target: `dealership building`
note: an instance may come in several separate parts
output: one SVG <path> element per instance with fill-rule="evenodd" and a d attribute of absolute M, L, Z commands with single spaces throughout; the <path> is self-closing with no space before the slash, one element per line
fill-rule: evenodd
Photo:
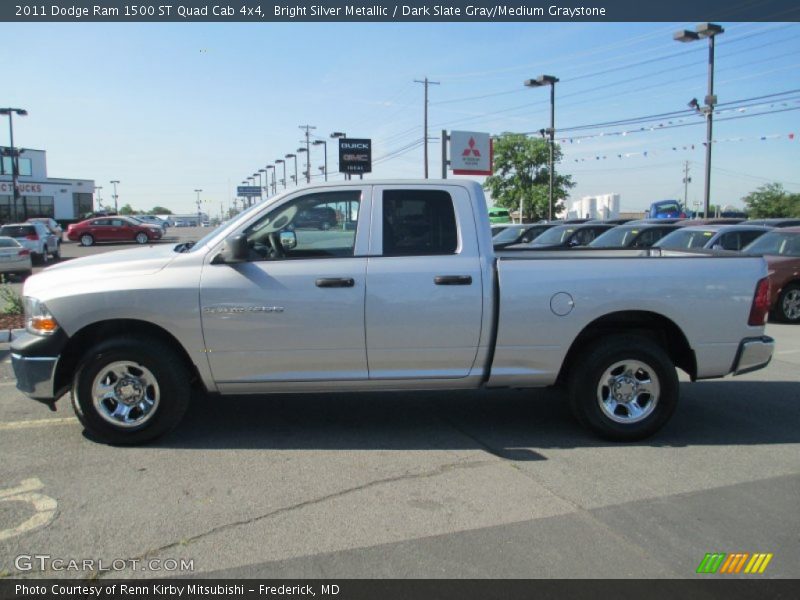
<path fill-rule="evenodd" d="M 15 208 L 14 204 L 11 157 L 3 150 L 0 165 L 0 222 L 5 223 L 23 221 L 31 217 L 51 217 L 61 221 L 78 221 L 84 214 L 93 211 L 93 198 L 95 187 L 93 180 L 81 179 L 49 178 L 47 174 L 46 151 L 40 150 L 25 149 L 19 158 L 18 190 L 20 194 Z"/>

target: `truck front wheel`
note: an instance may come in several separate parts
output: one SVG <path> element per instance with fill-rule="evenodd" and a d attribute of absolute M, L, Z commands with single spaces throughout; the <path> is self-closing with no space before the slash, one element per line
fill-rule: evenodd
<path fill-rule="evenodd" d="M 634 441 L 654 435 L 669 419 L 677 406 L 679 388 L 676 370 L 671 360 L 659 345 L 642 336 L 634 335 L 615 335 L 595 342 L 579 355 L 569 376 L 569 395 L 572 412 L 581 423 L 601 437 L 615 441 Z"/>
<path fill-rule="evenodd" d="M 77 416 L 89 434 L 97 440 L 113 444 L 139 444 L 155 439 L 174 428 L 181 420 L 188 406 L 190 395 L 189 377 L 182 360 L 172 348 L 160 341 L 133 337 L 119 337 L 94 345 L 84 356 L 74 378 L 71 393 L 72 403 Z"/>

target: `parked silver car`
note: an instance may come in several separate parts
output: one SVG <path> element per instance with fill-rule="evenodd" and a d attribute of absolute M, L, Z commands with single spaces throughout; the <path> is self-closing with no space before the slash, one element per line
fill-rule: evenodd
<path fill-rule="evenodd" d="M 0 273 L 5 274 L 20 274 L 23 278 L 31 275 L 32 270 L 31 251 L 23 247 L 16 239 L 9 237 L 0 237 Z"/>
<path fill-rule="evenodd" d="M 0 236 L 4 236 L 13 238 L 30 251 L 34 262 L 47 262 L 49 255 L 56 259 L 60 259 L 60 245 L 56 236 L 52 234 L 46 225 L 41 222 L 35 221 L 31 222 L 3 225 L 0 229 Z"/>

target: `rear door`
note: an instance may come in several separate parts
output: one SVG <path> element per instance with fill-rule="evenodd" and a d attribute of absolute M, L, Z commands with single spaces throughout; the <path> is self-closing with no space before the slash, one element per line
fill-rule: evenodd
<path fill-rule="evenodd" d="M 368 264 L 365 322 L 370 380 L 391 379 L 466 378 L 474 364 L 480 337 L 483 307 L 482 276 L 475 221 L 468 191 L 459 186 L 375 186 L 373 193 L 373 223 Z"/>

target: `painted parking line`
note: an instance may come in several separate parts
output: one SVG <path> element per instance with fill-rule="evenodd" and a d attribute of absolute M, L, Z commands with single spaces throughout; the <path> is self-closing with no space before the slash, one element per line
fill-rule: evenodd
<path fill-rule="evenodd" d="M 17 536 L 47 525 L 51 522 L 55 515 L 57 507 L 57 501 L 52 497 L 39 493 L 44 486 L 38 478 L 32 478 L 21 481 L 19 485 L 14 488 L 0 489 L 0 502 L 26 502 L 31 504 L 36 512 L 33 516 L 15 527 L 0 530 L 0 541 Z"/>
<path fill-rule="evenodd" d="M 0 431 L 9 430 L 13 430 L 44 427 L 70 424 L 77 423 L 78 419 L 75 417 L 66 417 L 62 418 L 54 418 L 30 420 L 15 421 L 4 423 L 0 423 Z"/>

